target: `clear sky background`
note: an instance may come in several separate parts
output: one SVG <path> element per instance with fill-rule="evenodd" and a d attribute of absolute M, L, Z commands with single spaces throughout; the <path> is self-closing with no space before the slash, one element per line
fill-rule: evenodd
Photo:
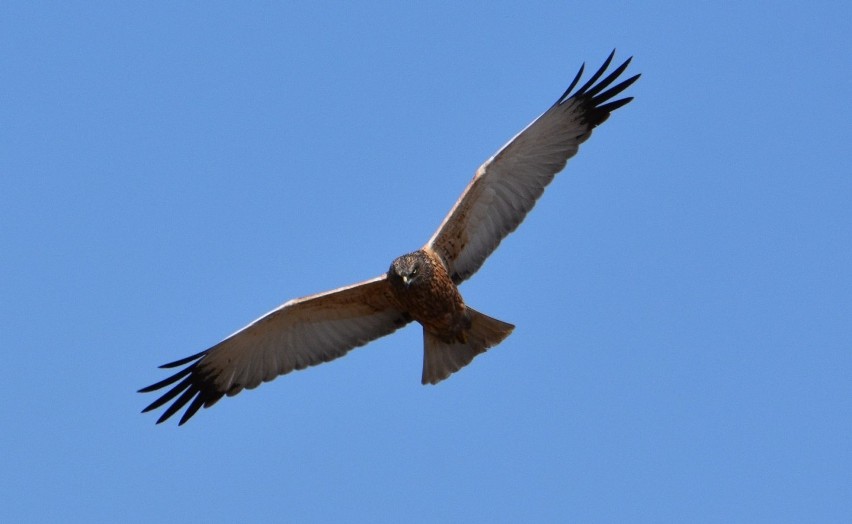
<path fill-rule="evenodd" d="M 0 321 L 3 379 L 0 409 L 0 521 L 159 522 L 175 521 L 550 522 L 849 522 L 852 517 L 852 109 L 852 11 L 848 2 L 508 2 L 353 3 L 312 1 L 237 3 L 2 2 L 0 10 Z M 644 76 L 628 92 L 637 98 L 598 129 L 547 191 L 529 217 L 461 291 L 473 307 L 518 326 L 510 338 L 437 387 L 421 387 L 422 331 L 415 325 L 331 363 L 289 375 L 204 410 L 182 428 L 138 412 L 154 398 L 134 391 L 167 376 L 155 366 L 202 350 L 288 299 L 349 284 L 383 273 L 393 258 L 421 246 L 435 230 L 480 163 L 553 102 L 583 62 L 597 67 L 614 46 Z"/>

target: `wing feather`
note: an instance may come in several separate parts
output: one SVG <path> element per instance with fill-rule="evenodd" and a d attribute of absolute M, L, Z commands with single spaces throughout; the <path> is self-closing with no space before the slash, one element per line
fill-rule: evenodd
<path fill-rule="evenodd" d="M 328 292 L 289 301 L 207 350 L 160 367 L 167 368 L 186 367 L 165 379 L 139 391 L 150 392 L 173 386 L 142 411 L 147 412 L 173 401 L 156 422 L 162 423 L 188 404 L 179 424 L 184 423 L 202 407 L 210 407 L 225 395 L 232 396 L 245 389 L 252 389 L 281 375 L 338 358 L 353 348 L 390 333 L 408 323 L 410 318 L 395 308 L 385 274 L 374 279 Z"/>
<path fill-rule="evenodd" d="M 609 101 L 630 86 L 641 75 L 635 75 L 611 87 L 629 65 L 631 57 L 599 82 L 613 60 L 614 50 L 598 70 L 577 91 L 572 92 L 582 77 L 583 65 L 569 87 L 550 108 L 512 139 L 480 167 L 460 198 L 427 244 L 445 263 L 454 282 L 458 284 L 473 275 L 507 235 L 516 229 L 555 176 L 577 152 L 580 144 L 589 138 L 593 129 L 607 119 L 611 112 L 630 102 L 632 97 Z"/>

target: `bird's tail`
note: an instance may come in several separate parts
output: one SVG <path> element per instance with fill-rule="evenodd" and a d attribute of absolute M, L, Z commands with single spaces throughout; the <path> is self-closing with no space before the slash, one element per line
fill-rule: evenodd
<path fill-rule="evenodd" d="M 422 384 L 436 384 L 468 364 L 479 354 L 503 341 L 514 329 L 514 325 L 495 319 L 468 307 L 467 310 L 472 326 L 464 332 L 463 341 L 446 342 L 439 337 L 431 333 L 424 328 L 424 357 L 422 377 Z"/>

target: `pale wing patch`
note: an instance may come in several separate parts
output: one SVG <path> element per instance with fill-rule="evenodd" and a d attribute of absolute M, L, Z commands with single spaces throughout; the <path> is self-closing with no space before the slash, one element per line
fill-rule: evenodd
<path fill-rule="evenodd" d="M 478 169 L 476 175 L 426 246 L 439 255 L 444 262 L 453 281 L 458 284 L 475 273 L 506 236 L 517 228 L 542 194 L 545 188 L 578 150 L 579 144 L 588 139 L 593 128 L 608 118 L 610 112 L 628 103 L 631 97 L 608 102 L 633 83 L 639 75 L 634 76 L 614 86 L 609 87 L 627 67 L 629 59 L 605 78 L 594 84 L 608 67 L 614 56 L 610 55 L 601 68 L 576 93 L 570 94 L 582 75 L 583 67 L 570 86 L 555 104 L 512 139 Z"/>
<path fill-rule="evenodd" d="M 386 275 L 374 279 L 332 291 L 290 301 L 263 316 L 206 351 L 162 367 L 187 366 L 173 376 L 140 391 L 149 392 L 177 383 L 157 400 L 147 407 L 145 411 L 157 408 L 177 397 L 157 422 L 162 422 L 189 403 L 180 424 L 190 418 L 201 406 L 209 407 L 225 395 L 232 396 L 245 389 L 251 389 L 280 375 L 340 357 L 353 348 L 390 333 L 409 322 L 408 316 L 396 309 L 391 299 Z"/>

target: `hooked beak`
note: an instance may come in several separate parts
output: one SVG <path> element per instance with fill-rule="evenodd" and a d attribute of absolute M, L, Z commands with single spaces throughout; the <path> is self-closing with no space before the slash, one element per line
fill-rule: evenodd
<path fill-rule="evenodd" d="M 407 288 L 409 286 L 412 280 L 412 277 L 409 275 L 403 275 L 402 278 L 404 284 Z"/>

